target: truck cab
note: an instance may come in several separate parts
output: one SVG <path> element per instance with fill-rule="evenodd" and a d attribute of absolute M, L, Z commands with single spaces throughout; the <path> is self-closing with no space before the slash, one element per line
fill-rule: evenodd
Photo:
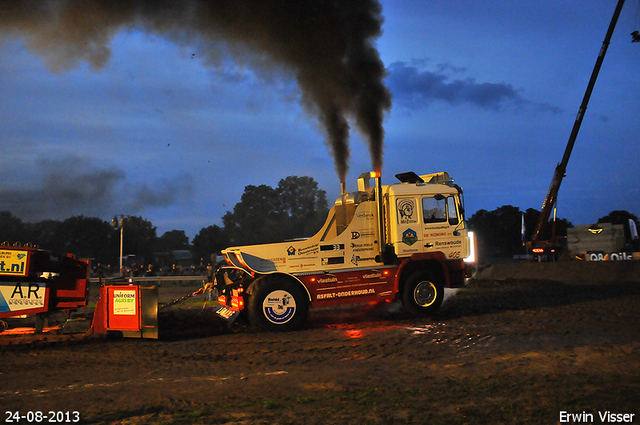
<path fill-rule="evenodd" d="M 396 175 L 403 183 L 386 186 L 385 203 L 389 216 L 388 244 L 392 245 L 396 256 L 405 257 L 418 253 L 442 252 L 447 259 L 465 259 L 470 253 L 469 240 L 461 200 L 462 191 L 446 173 L 441 173 L 419 176 L 411 173 Z"/>

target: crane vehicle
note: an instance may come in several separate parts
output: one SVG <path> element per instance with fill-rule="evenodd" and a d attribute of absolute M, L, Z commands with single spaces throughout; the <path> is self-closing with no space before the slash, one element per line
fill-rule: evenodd
<path fill-rule="evenodd" d="M 555 234 L 555 226 L 552 230 L 551 240 L 545 240 L 545 230 L 552 212 L 554 211 L 560 186 L 565 176 L 568 162 L 570 157 L 596 81 L 622 8 L 625 0 L 619 0 L 616 7 L 611 21 L 600 50 L 584 96 L 577 115 L 566 147 L 561 162 L 557 164 L 541 209 L 531 240 L 528 245 L 533 255 L 540 261 L 555 261 L 565 246 Z"/>

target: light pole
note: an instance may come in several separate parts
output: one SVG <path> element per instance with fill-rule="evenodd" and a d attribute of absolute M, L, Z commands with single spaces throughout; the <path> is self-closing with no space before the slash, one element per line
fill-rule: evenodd
<path fill-rule="evenodd" d="M 120 253 L 119 266 L 120 276 L 123 277 L 123 233 L 125 216 L 121 215 L 119 221 L 117 215 L 112 219 L 112 226 L 115 228 L 120 228 Z"/>

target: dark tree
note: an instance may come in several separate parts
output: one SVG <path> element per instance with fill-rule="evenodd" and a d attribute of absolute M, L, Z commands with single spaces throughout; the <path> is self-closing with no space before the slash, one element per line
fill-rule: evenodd
<path fill-rule="evenodd" d="M 61 221 L 48 219 L 35 223 L 28 223 L 25 225 L 28 236 L 27 238 L 31 243 L 35 244 L 40 248 L 48 250 L 54 250 L 57 242 L 56 235 L 58 227 L 63 223 Z"/>
<path fill-rule="evenodd" d="M 0 211 L 0 243 L 6 242 L 7 244 L 12 245 L 18 242 L 22 244 L 29 242 L 29 241 L 23 239 L 26 237 L 25 226 L 20 218 L 16 217 L 10 211 Z"/>
<path fill-rule="evenodd" d="M 506 205 L 493 211 L 479 210 L 468 219 L 469 228 L 477 234 L 479 254 L 485 258 L 490 257 L 499 257 L 512 258 L 514 254 L 526 254 L 522 239 L 522 211 L 517 207 Z M 525 212 L 525 240 L 529 241 L 541 212 L 531 208 Z M 555 224 L 557 237 L 567 236 L 566 229 L 573 226 L 565 219 L 557 219 Z M 550 240 L 553 227 L 551 222 L 545 228 L 545 240 Z"/>
<path fill-rule="evenodd" d="M 630 219 L 636 222 L 638 221 L 638 217 L 631 213 L 627 211 L 623 210 L 614 210 L 607 215 L 598 219 L 598 223 L 626 224 L 627 225 Z"/>
<path fill-rule="evenodd" d="M 475 232 L 478 242 L 478 247 L 479 253 L 487 257 L 511 257 L 522 246 L 521 237 L 521 225 L 522 217 L 520 209 L 516 207 L 510 206 L 503 206 L 491 212 L 481 209 L 471 216 L 468 221 L 470 229 Z"/>
<path fill-rule="evenodd" d="M 251 185 L 246 186 L 240 202 L 234 206 L 233 212 L 227 212 L 223 218 L 224 227 L 232 244 L 238 245 L 274 242 L 299 237 L 311 236 L 323 224 L 327 211 L 326 192 L 318 189 L 317 183 L 311 177 L 299 177 L 291 176 L 280 181 L 277 190 L 266 185 L 256 186 Z"/>
<path fill-rule="evenodd" d="M 556 218 L 554 225 L 553 218 L 547 223 L 542 236 L 542 239 L 546 241 L 551 241 L 554 236 L 554 226 L 555 228 L 555 238 L 561 240 L 567 235 L 567 229 L 574 226 L 573 224 L 564 218 Z M 530 241 L 533 235 L 534 230 L 541 212 L 532 208 L 528 208 L 525 213 L 526 235 L 526 240 Z"/>
<path fill-rule="evenodd" d="M 152 259 L 152 255 L 156 250 L 157 237 L 156 232 L 157 228 L 149 221 L 137 216 L 132 216 L 124 218 L 124 244 L 123 255 L 136 255 L 136 261 L 139 266 Z"/>
<path fill-rule="evenodd" d="M 115 232 L 109 223 L 98 218 L 93 217 L 75 216 L 65 220 L 58 225 L 50 238 L 48 249 L 55 252 L 64 253 L 71 253 L 81 258 L 89 258 L 99 262 L 104 263 L 115 257 L 116 259 L 118 254 L 115 242 Z"/>
<path fill-rule="evenodd" d="M 168 252 L 174 250 L 188 250 L 191 248 L 189 244 L 189 239 L 184 230 L 172 230 L 166 232 L 158 239 L 158 243 L 157 247 L 158 251 L 163 252 Z"/>
<path fill-rule="evenodd" d="M 310 177 L 290 176 L 280 181 L 276 190 L 280 203 L 280 209 L 285 216 L 285 220 L 286 228 L 282 228 L 282 234 L 281 239 L 288 239 L 300 237 L 309 237 L 316 233 L 324 223 L 328 209 L 325 190 L 318 189 L 318 184 Z"/>
<path fill-rule="evenodd" d="M 631 240 L 631 233 L 629 224 L 629 220 L 633 220 L 636 225 L 636 230 L 638 227 L 638 219 L 635 215 L 624 210 L 614 210 L 607 215 L 598 219 L 597 223 L 605 223 L 620 224 L 624 225 L 625 233 L 625 237 L 627 240 Z"/>
<path fill-rule="evenodd" d="M 232 244 L 251 244 L 271 242 L 277 241 L 279 236 L 278 227 L 282 225 L 283 215 L 279 209 L 279 203 L 276 190 L 266 185 L 254 186 L 249 184 L 245 189 L 240 202 L 234 206 L 233 212 L 227 212 L 223 217 L 224 226 Z"/>
<path fill-rule="evenodd" d="M 213 225 L 201 229 L 199 233 L 194 237 L 193 242 L 194 257 L 197 263 L 202 262 L 205 266 L 209 263 L 212 263 L 212 255 L 217 255 L 225 248 L 229 246 L 229 240 L 225 231 L 223 228 L 217 225 Z"/>

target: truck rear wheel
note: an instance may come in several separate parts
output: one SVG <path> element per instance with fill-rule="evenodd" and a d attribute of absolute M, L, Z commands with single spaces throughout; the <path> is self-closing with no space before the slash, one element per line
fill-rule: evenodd
<path fill-rule="evenodd" d="M 255 326 L 265 330 L 276 331 L 290 331 L 302 328 L 306 319 L 309 307 L 309 303 L 304 293 L 298 285 L 286 279 L 268 276 L 257 280 L 251 285 L 248 312 L 249 321 Z"/>
<path fill-rule="evenodd" d="M 403 288 L 402 297 L 403 304 L 406 309 L 413 314 L 418 315 L 428 315 L 434 313 L 442 304 L 444 296 L 444 285 L 434 279 L 430 272 L 422 271 L 418 271 L 410 275 Z"/>

